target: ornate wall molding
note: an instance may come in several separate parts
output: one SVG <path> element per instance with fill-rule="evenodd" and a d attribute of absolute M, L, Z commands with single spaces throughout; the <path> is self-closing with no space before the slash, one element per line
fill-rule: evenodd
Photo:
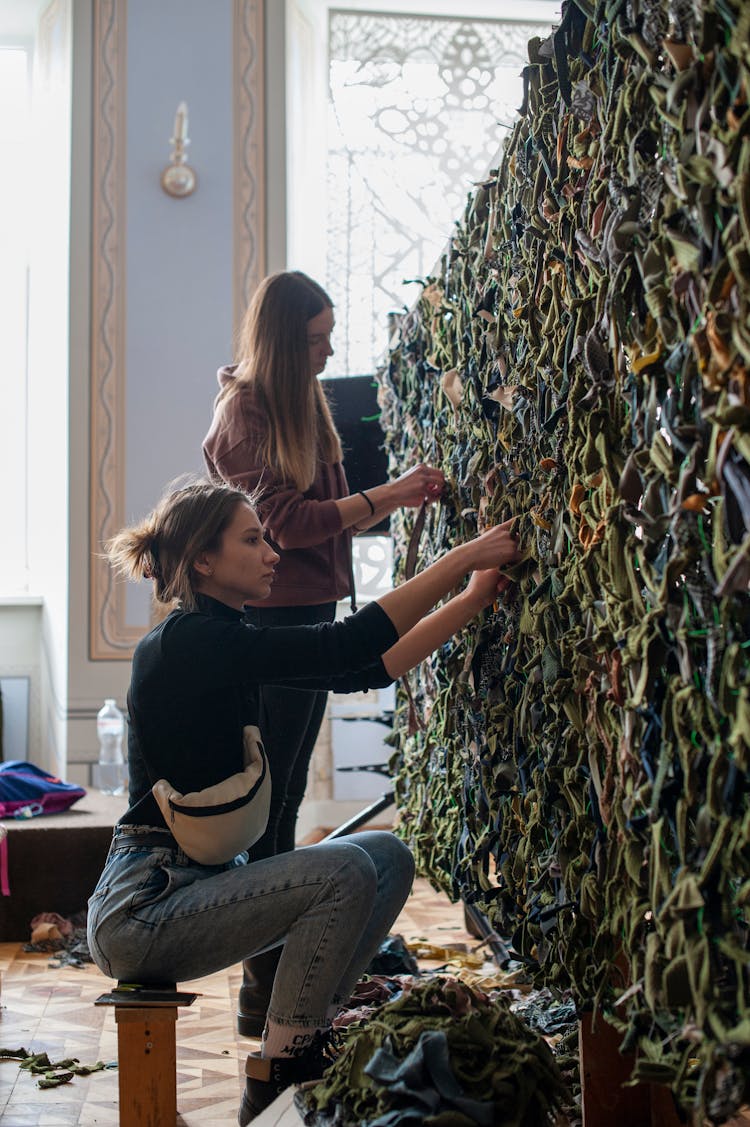
<path fill-rule="evenodd" d="M 97 0 L 94 9 L 93 111 L 92 295 L 90 475 L 90 538 L 89 631 L 91 660 L 128 660 L 145 626 L 126 623 L 126 584 L 116 581 L 101 554 L 103 545 L 125 521 L 124 489 L 126 456 L 125 418 L 127 374 L 125 369 L 126 197 L 125 191 L 127 70 L 126 66 L 127 0 Z M 233 306 L 235 327 L 254 287 L 265 271 L 263 0 L 233 0 L 233 246 Z"/>
<path fill-rule="evenodd" d="M 234 182 L 234 297 L 233 326 L 236 334 L 253 290 L 266 272 L 265 221 L 264 31 L 263 0 L 234 0 L 233 26 Z"/>
<path fill-rule="evenodd" d="M 115 581 L 108 565 L 101 557 L 103 545 L 119 528 L 123 512 L 125 436 L 124 431 L 125 403 L 124 343 L 125 339 L 125 127 L 127 0 L 100 0 L 94 6 L 92 268 L 91 417 L 90 450 L 90 657 L 95 660 L 129 657 L 138 633 L 125 625 L 125 586 Z"/>

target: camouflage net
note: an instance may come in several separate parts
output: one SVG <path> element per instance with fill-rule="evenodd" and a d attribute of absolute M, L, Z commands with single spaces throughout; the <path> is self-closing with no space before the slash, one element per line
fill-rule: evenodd
<path fill-rule="evenodd" d="M 528 963 L 538 985 L 572 992 L 578 1007 L 602 1006 L 622 1028 L 625 1046 L 637 1048 L 636 1078 L 670 1082 L 681 1100 L 719 1121 L 739 1103 L 750 1082 L 749 978 L 750 846 L 748 751 L 750 744 L 750 117 L 750 5 L 737 0 L 616 0 L 597 4 L 570 0 L 552 37 L 530 40 L 523 108 L 496 170 L 473 193 L 440 264 L 394 342 L 381 394 L 389 455 L 395 468 L 421 458 L 442 467 L 450 484 L 445 504 L 428 511 L 418 550 L 423 565 L 482 527 L 516 514 L 527 559 L 511 597 L 412 674 L 397 711 L 394 764 L 402 834 L 414 850 L 421 872 L 450 895 L 476 902 Z M 395 523 L 398 568 L 403 575 L 412 526 L 408 516 Z"/>

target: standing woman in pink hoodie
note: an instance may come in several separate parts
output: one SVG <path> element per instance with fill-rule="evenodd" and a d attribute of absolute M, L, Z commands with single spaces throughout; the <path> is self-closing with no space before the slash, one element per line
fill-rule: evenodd
<path fill-rule="evenodd" d="M 331 354 L 334 308 L 327 293 L 307 275 L 296 271 L 274 274 L 259 284 L 242 324 L 236 364 L 218 370 L 220 391 L 215 402 L 213 421 L 202 448 L 209 475 L 254 494 L 267 537 L 280 556 L 270 597 L 245 609 L 249 622 L 257 626 L 311 625 L 334 620 L 337 600 L 354 598 L 351 534 L 371 528 L 399 507 L 416 507 L 439 498 L 445 482 L 440 470 L 420 464 L 393 481 L 350 494 L 342 462 L 342 447 L 319 379 Z M 251 861 L 294 850 L 297 815 L 305 792 L 310 759 L 325 712 L 327 693 L 266 686 L 261 689 L 260 726 L 271 764 L 272 796 L 267 831 L 251 852 Z M 281 948 L 275 948 L 244 961 L 237 1027 L 244 1036 L 261 1035 Z"/>

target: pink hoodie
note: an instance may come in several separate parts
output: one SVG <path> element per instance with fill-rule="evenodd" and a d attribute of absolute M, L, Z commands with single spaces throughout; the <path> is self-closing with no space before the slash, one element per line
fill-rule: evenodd
<path fill-rule="evenodd" d="M 341 519 L 334 500 L 348 495 L 348 488 L 342 464 L 320 463 L 312 486 L 303 494 L 293 484 L 281 480 L 271 468 L 261 463 L 259 451 L 266 424 L 250 387 L 244 385 L 238 393 L 230 396 L 219 405 L 203 444 L 204 461 L 211 477 L 251 491 L 262 489 L 258 510 L 269 539 L 281 555 L 270 597 L 257 605 L 270 606 L 316 605 L 349 597 L 351 593 L 351 532 L 341 529 Z M 223 389 L 234 379 L 235 366 L 219 368 L 217 379 Z"/>

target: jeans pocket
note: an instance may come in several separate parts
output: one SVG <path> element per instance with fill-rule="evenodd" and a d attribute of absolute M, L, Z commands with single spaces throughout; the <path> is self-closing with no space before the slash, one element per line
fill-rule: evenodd
<path fill-rule="evenodd" d="M 196 884 L 209 873 L 219 872 L 224 866 L 211 869 L 196 865 L 175 863 L 171 856 L 161 856 L 157 862 L 146 872 L 131 896 L 128 913 L 130 917 L 149 924 L 158 922 L 159 906 L 179 892 Z"/>
<path fill-rule="evenodd" d="M 130 902 L 128 914 L 139 919 L 139 912 L 160 902 L 167 893 L 171 891 L 170 866 L 163 863 L 153 867 L 145 874 L 144 878 L 133 892 Z"/>

